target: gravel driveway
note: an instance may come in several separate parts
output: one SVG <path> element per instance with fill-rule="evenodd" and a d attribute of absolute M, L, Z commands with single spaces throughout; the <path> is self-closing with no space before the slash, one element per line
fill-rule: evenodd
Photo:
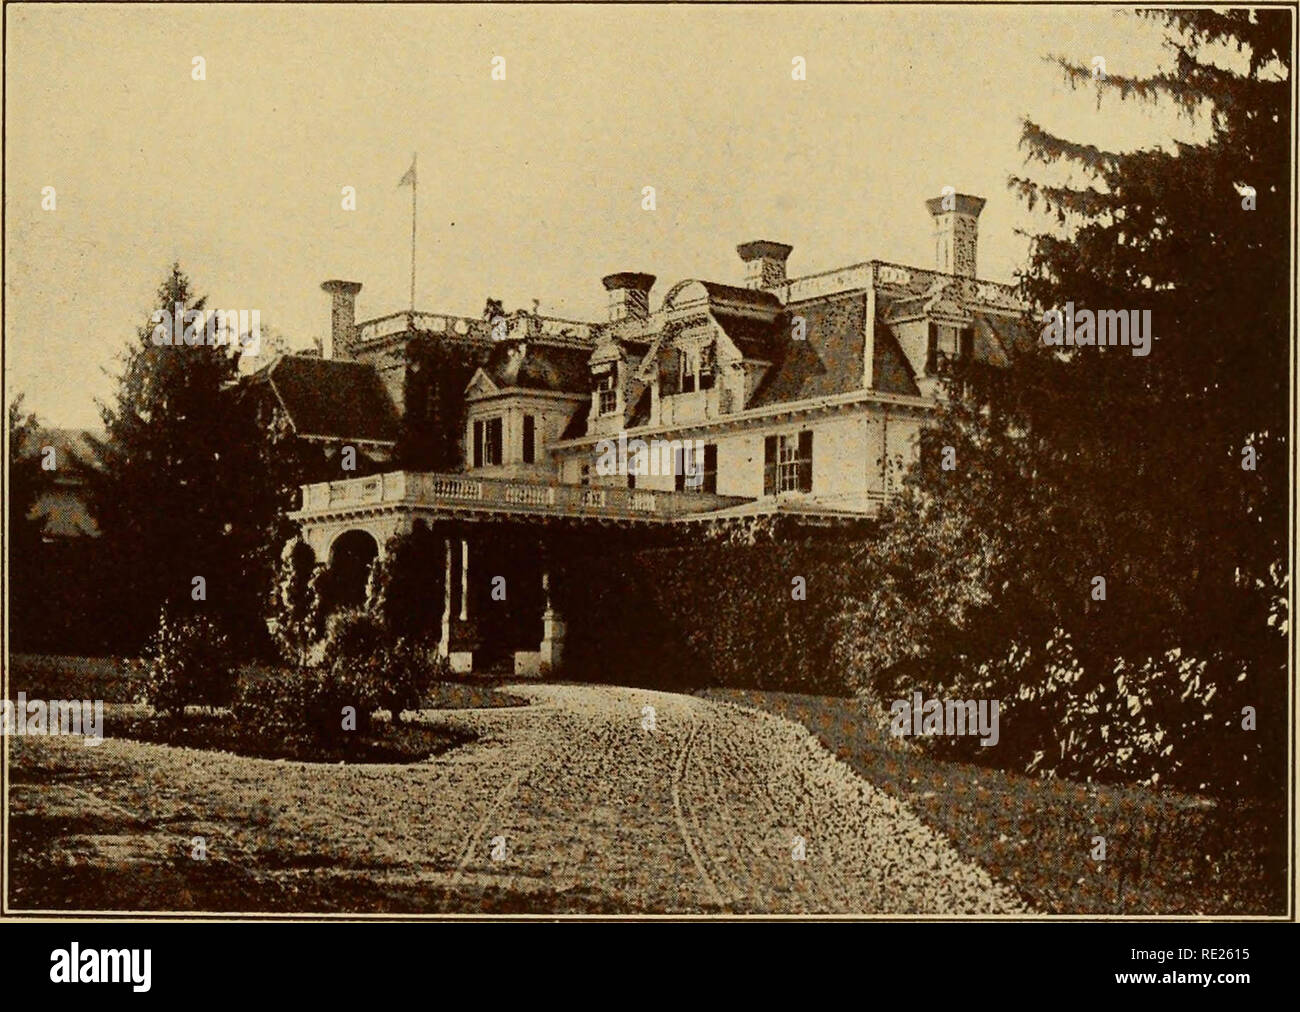
<path fill-rule="evenodd" d="M 210 858 L 242 867 L 261 880 L 310 876 L 315 896 L 331 881 L 353 897 L 366 889 L 426 897 L 416 908 L 436 910 L 928 914 L 1010 913 L 1024 910 L 1018 900 L 897 802 L 863 782 L 796 724 L 767 714 L 680 695 L 602 686 L 530 684 L 508 688 L 534 701 L 530 707 L 420 714 L 426 721 L 472 727 L 480 739 L 430 762 L 405 766 L 335 766 L 266 761 L 110 739 L 96 749 L 59 739 L 15 739 L 13 810 L 75 817 L 77 832 L 54 841 L 66 863 L 130 870 L 132 864 L 183 860 L 195 835 L 203 835 Z M 136 827 L 129 833 L 96 830 L 96 814 Z M 157 910 L 181 906 L 159 896 Z"/>

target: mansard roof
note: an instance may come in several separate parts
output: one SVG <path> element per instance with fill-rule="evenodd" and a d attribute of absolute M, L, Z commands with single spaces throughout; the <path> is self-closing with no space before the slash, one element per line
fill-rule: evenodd
<path fill-rule="evenodd" d="M 880 320 L 878 313 L 874 331 L 873 354 L 873 389 L 885 393 L 913 396 L 921 396 L 915 372 L 892 330 Z"/>
<path fill-rule="evenodd" d="M 254 378 L 268 383 L 299 436 L 345 441 L 391 443 L 396 441 L 398 428 L 397 413 L 377 372 L 369 363 L 295 355 L 283 355 Z"/>
<path fill-rule="evenodd" d="M 781 315 L 770 321 L 745 315 L 738 315 L 719 308 L 710 311 L 714 320 L 745 358 L 771 361 L 788 332 L 788 324 Z"/>
<path fill-rule="evenodd" d="M 860 292 L 848 295 L 823 297 L 789 304 L 786 309 L 790 322 L 783 321 L 781 340 L 773 345 L 779 356 L 746 407 L 761 407 L 774 404 L 845 393 L 861 388 L 864 369 L 864 337 L 867 303 L 866 295 Z M 789 328 L 795 317 L 803 318 L 804 340 L 794 339 Z"/>
<path fill-rule="evenodd" d="M 1037 343 L 1038 335 L 1019 318 L 978 312 L 973 314 L 974 342 L 974 355 L 976 360 L 1003 367 L 1010 365 L 1013 354 L 1018 351 L 1022 353 L 1031 350 Z"/>

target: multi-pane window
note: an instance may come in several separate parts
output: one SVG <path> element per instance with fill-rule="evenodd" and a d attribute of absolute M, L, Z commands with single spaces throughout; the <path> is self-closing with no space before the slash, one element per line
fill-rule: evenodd
<path fill-rule="evenodd" d="M 499 417 L 474 422 L 474 439 L 473 458 L 475 467 L 498 466 L 503 462 L 503 419 Z"/>
<path fill-rule="evenodd" d="M 536 452 L 536 433 L 535 416 L 526 413 L 523 417 L 522 436 L 522 459 L 524 464 L 531 464 L 535 462 Z"/>
<path fill-rule="evenodd" d="M 926 374 L 931 375 L 944 372 L 952 358 L 969 361 L 973 355 L 974 345 L 974 327 L 959 328 L 945 327 L 935 323 L 929 323 L 928 328 L 926 352 Z"/>
<path fill-rule="evenodd" d="M 678 393 L 689 393 L 711 389 L 714 383 L 716 369 L 713 344 L 700 347 L 679 349 L 677 354 L 678 368 Z"/>
<path fill-rule="evenodd" d="M 598 414 L 603 415 L 614 413 L 617 409 L 617 401 L 616 378 L 615 372 L 611 370 L 601 375 L 597 384 L 598 408 Z"/>
<path fill-rule="evenodd" d="M 778 457 L 777 492 L 799 491 L 799 471 L 800 461 L 797 443 L 788 436 L 780 436 L 778 444 Z"/>
<path fill-rule="evenodd" d="M 789 491 L 810 492 L 812 483 L 813 434 L 809 429 L 800 432 L 768 436 L 765 440 L 765 453 L 764 492 L 769 495 Z"/>

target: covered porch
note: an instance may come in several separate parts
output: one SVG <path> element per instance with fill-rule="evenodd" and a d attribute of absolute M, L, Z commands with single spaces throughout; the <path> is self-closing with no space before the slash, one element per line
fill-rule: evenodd
<path fill-rule="evenodd" d="M 337 574 L 341 601 L 355 605 L 365 603 L 372 567 L 387 554 L 391 538 L 419 528 L 439 541 L 429 578 L 429 618 L 438 632 L 438 650 L 456 673 L 485 672 L 546 678 L 562 668 L 565 620 L 556 602 L 554 553 L 566 537 L 618 536 L 619 530 L 636 541 L 660 542 L 679 519 L 695 518 L 744 503 L 744 499 L 706 494 L 567 486 L 457 474 L 392 472 L 373 476 L 302 486 L 302 508 L 292 513 L 316 559 Z"/>

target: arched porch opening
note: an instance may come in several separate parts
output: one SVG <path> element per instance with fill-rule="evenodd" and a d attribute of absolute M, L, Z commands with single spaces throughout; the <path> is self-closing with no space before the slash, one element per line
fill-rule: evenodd
<path fill-rule="evenodd" d="M 359 607 L 365 604 L 367 584 L 372 566 L 379 553 L 379 546 L 373 535 L 366 531 L 355 529 L 340 534 L 331 545 L 329 556 L 329 564 L 336 603 L 340 608 Z"/>

